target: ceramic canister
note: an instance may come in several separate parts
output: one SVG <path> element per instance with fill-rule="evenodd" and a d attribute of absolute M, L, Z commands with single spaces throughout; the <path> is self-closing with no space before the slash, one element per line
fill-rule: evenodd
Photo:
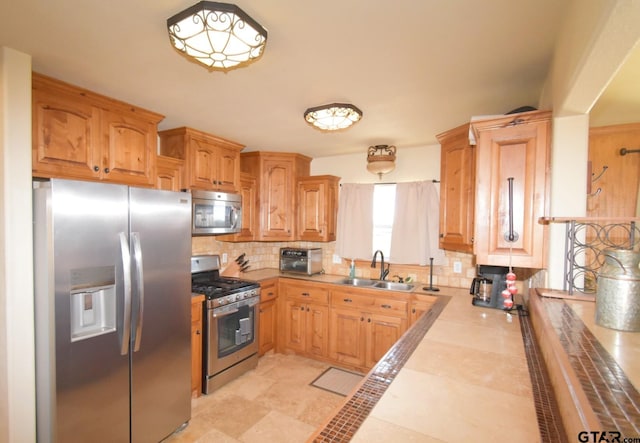
<path fill-rule="evenodd" d="M 599 273 L 597 280 L 596 309 L 595 320 L 596 324 L 612 329 L 623 331 L 640 331 L 640 253 L 632 250 L 607 249 L 603 251 L 605 262 Z"/>

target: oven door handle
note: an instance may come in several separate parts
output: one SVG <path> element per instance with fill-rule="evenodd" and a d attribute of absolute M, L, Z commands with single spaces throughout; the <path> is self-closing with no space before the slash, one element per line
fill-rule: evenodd
<path fill-rule="evenodd" d="M 218 314 L 214 311 L 213 313 L 213 317 L 223 317 L 227 315 L 233 314 L 239 312 L 239 309 L 235 309 L 231 311 L 226 311 L 220 314 Z"/>

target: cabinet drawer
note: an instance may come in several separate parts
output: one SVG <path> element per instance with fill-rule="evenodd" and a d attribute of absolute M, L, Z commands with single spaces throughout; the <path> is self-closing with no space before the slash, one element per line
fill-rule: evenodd
<path fill-rule="evenodd" d="M 260 294 L 260 301 L 263 303 L 271 300 L 275 300 L 278 296 L 278 292 L 277 281 L 269 281 L 261 283 Z"/>
<path fill-rule="evenodd" d="M 333 292 L 331 295 L 331 307 L 350 308 L 361 309 L 370 312 L 377 312 L 385 314 L 406 317 L 407 313 L 407 301 L 378 297 L 374 296 L 343 292 Z"/>
<path fill-rule="evenodd" d="M 309 286 L 301 286 L 289 285 L 285 287 L 285 293 L 287 297 L 305 302 L 310 302 L 324 304 L 328 304 L 328 290 L 320 288 Z"/>

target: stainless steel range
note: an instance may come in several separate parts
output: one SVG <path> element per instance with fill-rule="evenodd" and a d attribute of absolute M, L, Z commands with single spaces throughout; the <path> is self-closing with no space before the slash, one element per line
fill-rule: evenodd
<path fill-rule="evenodd" d="M 258 360 L 258 307 L 260 296 L 260 287 L 257 283 L 239 279 L 219 276 L 220 260 L 218 255 L 204 255 L 191 257 L 192 292 L 204 294 L 206 298 L 204 306 L 203 367 L 203 393 L 208 394 L 246 371 L 256 367 Z"/>

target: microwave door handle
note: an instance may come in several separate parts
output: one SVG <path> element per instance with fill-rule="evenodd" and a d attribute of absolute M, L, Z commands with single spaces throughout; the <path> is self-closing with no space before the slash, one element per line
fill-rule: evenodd
<path fill-rule="evenodd" d="M 237 209 L 239 209 L 236 206 L 232 206 L 231 211 L 230 218 L 231 224 L 231 228 L 234 229 L 236 228 L 238 221 Z"/>
<path fill-rule="evenodd" d="M 140 348 L 143 325 L 144 311 L 144 295 L 143 272 L 143 265 L 140 238 L 140 234 L 137 232 L 133 232 L 132 235 L 134 254 L 133 255 L 137 277 L 137 285 L 138 307 L 138 314 L 136 324 L 136 330 L 133 351 L 137 352 Z"/>
<path fill-rule="evenodd" d="M 121 336 L 120 351 L 121 355 L 127 355 L 129 350 L 129 345 L 131 334 L 131 258 L 127 238 L 124 232 L 119 233 L 123 274 L 123 285 L 124 289 L 123 300 L 123 327 Z"/>

